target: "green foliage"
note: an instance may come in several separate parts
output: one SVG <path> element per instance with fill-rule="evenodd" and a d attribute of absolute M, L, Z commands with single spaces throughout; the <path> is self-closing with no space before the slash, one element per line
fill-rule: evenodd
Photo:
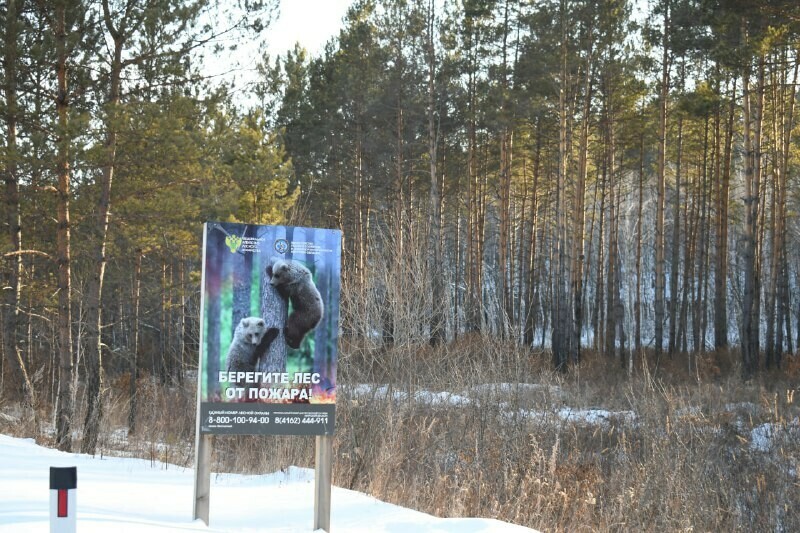
<path fill-rule="evenodd" d="M 118 200 L 116 216 L 120 223 L 118 227 L 125 246 L 132 244 L 145 250 L 159 249 L 177 251 L 184 254 L 199 250 L 197 220 L 226 218 L 234 211 L 236 199 L 218 179 L 217 165 L 213 164 L 217 152 L 214 125 L 216 111 L 212 102 L 203 103 L 176 93 L 160 101 L 128 105 L 124 111 L 130 118 L 120 132 L 117 154 L 118 178 L 114 193 Z"/>
<path fill-rule="evenodd" d="M 282 148 L 277 142 L 277 136 L 269 132 L 261 114 L 257 112 L 246 116 L 234 125 L 223 141 L 221 148 L 222 171 L 226 173 L 232 185 L 238 189 L 238 205 L 232 220 L 262 224 L 279 224 L 285 221 L 286 214 L 293 206 L 298 196 L 299 190 L 290 191 L 290 181 L 293 176 L 291 161 L 286 160 Z"/>

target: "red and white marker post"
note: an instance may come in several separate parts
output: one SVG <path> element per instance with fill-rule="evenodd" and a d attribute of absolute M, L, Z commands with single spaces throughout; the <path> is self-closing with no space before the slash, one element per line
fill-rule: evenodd
<path fill-rule="evenodd" d="M 76 516 L 77 512 L 76 505 L 77 467 L 50 467 L 50 533 L 76 533 Z"/>

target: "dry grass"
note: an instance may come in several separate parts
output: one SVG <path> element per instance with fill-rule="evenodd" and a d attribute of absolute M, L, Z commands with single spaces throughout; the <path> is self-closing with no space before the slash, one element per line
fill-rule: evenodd
<path fill-rule="evenodd" d="M 634 377 L 628 379 L 614 361 L 589 352 L 580 366 L 563 376 L 549 371 L 549 356 L 477 336 L 436 348 L 424 345 L 377 348 L 344 343 L 340 367 L 334 476 L 335 484 L 372 494 L 381 499 L 442 516 L 490 516 L 546 531 L 734 531 L 800 531 L 800 394 L 797 379 L 784 373 L 765 373 L 751 383 L 741 383 L 734 354 L 707 355 L 699 361 L 700 372 L 687 372 L 681 358 L 662 360 L 656 377 L 639 360 Z M 193 458 L 195 391 L 192 382 L 166 388 L 145 377 L 140 382 L 139 432 L 128 437 L 126 429 L 128 398 L 121 396 L 107 398 L 106 428 L 101 437 L 102 453 L 127 455 L 190 466 Z M 313 466 L 313 437 L 217 437 L 214 448 L 215 471 L 265 473 L 292 465 Z M 565 421 L 558 413 L 565 408 L 635 412 L 635 417 L 609 417 L 603 424 Z M 24 410 L 1 404 L 0 432 L 32 435 Z M 420 391 L 457 393 L 467 400 L 454 404 L 415 400 Z M 538 387 L 476 388 L 486 383 L 529 383 Z M 359 387 L 355 384 L 386 385 L 383 389 Z M 112 390 L 127 391 L 127 383 L 118 383 Z M 758 440 L 763 432 L 771 432 L 769 440 Z"/>
<path fill-rule="evenodd" d="M 641 371 L 628 380 L 614 363 L 592 354 L 566 377 L 547 372 L 547 359 L 510 346 L 475 339 L 434 353 L 404 354 L 388 350 L 383 365 L 370 360 L 352 361 L 342 372 L 350 382 L 391 383 L 411 396 L 420 388 L 460 392 L 480 382 L 524 382 L 548 385 L 559 394 L 520 391 L 484 397 L 465 406 L 435 406 L 411 400 L 393 400 L 384 395 L 348 398 L 346 386 L 338 407 L 336 483 L 397 503 L 444 516 L 489 516 L 549 531 L 678 530 L 800 531 L 798 461 L 800 457 L 800 409 L 792 394 L 798 385 L 776 375 L 763 375 L 760 382 L 741 384 L 735 364 L 730 375 L 683 377 L 665 367 L 681 363 L 666 361 L 660 372 L 671 379 L 656 379 Z M 607 425 L 561 422 L 556 415 L 563 406 L 634 411 L 636 422 L 611 419 Z M 761 450 L 753 442 L 753 429 L 768 423 L 773 433 L 770 450 Z M 508 414 L 532 411 L 551 415 L 536 420 Z M 453 364 L 452 356 L 465 362 L 456 373 L 447 368 Z M 394 376 L 384 371 L 387 364 L 396 370 Z"/>

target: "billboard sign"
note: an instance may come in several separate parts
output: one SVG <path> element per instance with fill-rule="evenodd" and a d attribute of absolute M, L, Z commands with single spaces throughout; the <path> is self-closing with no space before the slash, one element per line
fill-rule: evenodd
<path fill-rule="evenodd" d="M 210 222 L 204 226 L 200 354 L 198 377 L 199 425 L 202 434 L 332 435 L 335 424 L 336 377 L 341 261 L 341 231 L 327 229 Z"/>

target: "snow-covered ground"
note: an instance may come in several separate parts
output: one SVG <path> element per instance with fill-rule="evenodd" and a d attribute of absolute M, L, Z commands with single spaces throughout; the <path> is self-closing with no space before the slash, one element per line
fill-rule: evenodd
<path fill-rule="evenodd" d="M 0 435 L 0 532 L 49 532 L 49 466 L 76 466 L 78 474 L 77 505 L 77 529 L 82 533 L 94 532 L 133 533 L 188 531 L 234 531 L 311 532 L 313 517 L 313 470 L 290 467 L 288 471 L 256 476 L 226 474 L 212 475 L 210 526 L 192 520 L 193 470 L 168 464 L 139 459 L 99 457 L 65 453 L 41 447 L 29 439 L 19 439 Z M 520 533 L 534 530 L 489 519 L 467 518 L 443 519 L 383 502 L 361 493 L 333 487 L 331 529 L 335 532 L 383 532 Z"/>
<path fill-rule="evenodd" d="M 449 406 L 454 407 L 463 407 L 484 402 L 492 402 L 499 407 L 502 419 L 508 422 L 515 423 L 526 421 L 543 425 L 551 425 L 564 423 L 607 428 L 614 422 L 634 427 L 637 422 L 637 414 L 629 410 L 617 411 L 595 408 L 585 408 L 557 407 L 553 404 L 549 410 L 518 408 L 498 399 L 508 397 L 513 394 L 520 396 L 536 396 L 548 399 L 560 398 L 562 394 L 560 387 L 553 385 L 544 385 L 533 383 L 490 383 L 475 386 L 461 393 L 441 392 L 418 390 L 411 395 L 404 391 L 393 389 L 386 385 L 359 384 L 352 387 L 342 389 L 346 396 L 357 399 L 364 398 L 390 399 L 397 403 L 413 402 L 417 404 L 435 407 Z"/>

